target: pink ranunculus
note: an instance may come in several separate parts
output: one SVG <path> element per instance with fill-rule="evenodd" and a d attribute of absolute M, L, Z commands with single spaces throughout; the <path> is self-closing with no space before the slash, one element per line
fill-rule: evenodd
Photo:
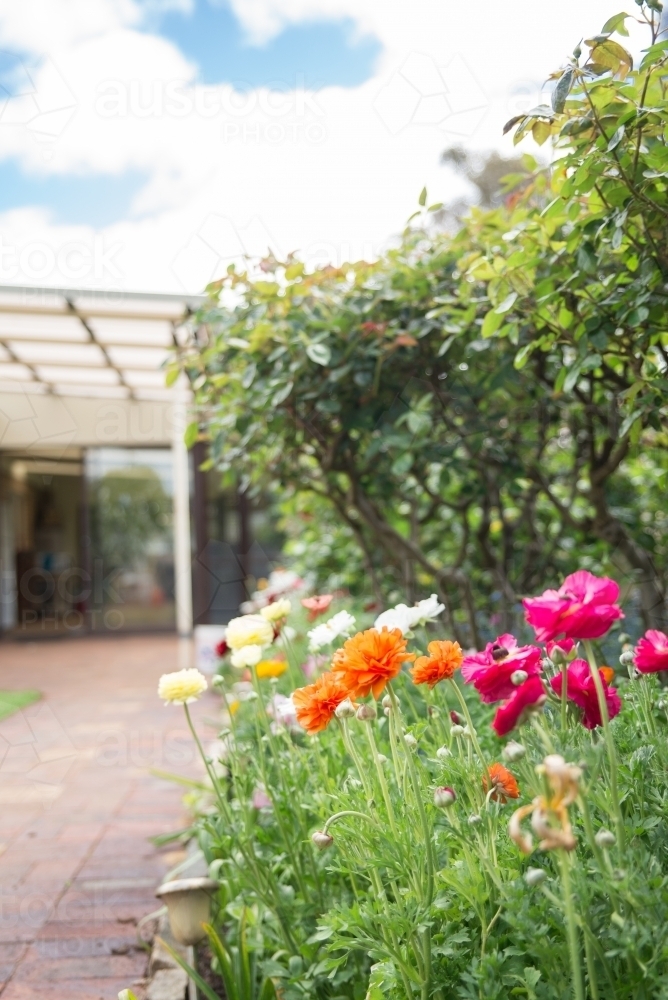
<path fill-rule="evenodd" d="M 566 658 L 575 649 L 576 643 L 572 638 L 567 638 L 556 641 L 548 641 L 546 644 L 546 651 L 549 658 L 554 660 L 553 653 L 557 650 Z"/>
<path fill-rule="evenodd" d="M 607 632 L 613 621 L 625 617 L 616 603 L 619 596 L 619 587 L 616 582 L 608 578 L 600 578 L 584 570 L 579 570 L 566 578 L 559 590 L 546 590 L 541 596 L 523 600 L 527 622 L 534 628 L 537 641 L 546 642 L 561 636 L 572 639 L 591 639 L 598 638 Z"/>
<path fill-rule="evenodd" d="M 545 702 L 547 698 L 541 677 L 537 675 L 532 675 L 525 682 L 515 689 L 510 698 L 499 707 L 491 724 L 498 736 L 504 736 L 526 721 L 532 712 L 538 711 Z"/>
<path fill-rule="evenodd" d="M 515 637 L 509 634 L 502 634 L 493 642 L 488 643 L 482 652 L 469 653 L 464 658 L 461 669 L 462 678 L 467 683 L 472 683 L 480 695 L 483 702 L 490 703 L 511 697 L 517 686 L 511 678 L 516 671 L 524 671 L 529 677 L 541 672 L 541 651 L 535 646 L 519 646 Z"/>
<path fill-rule="evenodd" d="M 648 630 L 638 643 L 635 650 L 634 663 L 640 673 L 654 673 L 668 669 L 668 635 L 658 630 Z"/>
<path fill-rule="evenodd" d="M 567 684 L 566 691 L 567 697 L 582 709 L 582 724 L 589 729 L 602 725 L 601 713 L 594 682 L 588 662 L 582 659 L 576 659 L 567 667 Z M 613 718 L 621 711 L 621 700 L 616 689 L 610 686 L 614 673 L 610 667 L 600 667 L 599 672 L 605 697 L 609 719 Z M 551 687 L 561 697 L 563 674 L 559 673 L 550 680 Z"/>
<path fill-rule="evenodd" d="M 253 808 L 259 810 L 272 808 L 272 802 L 266 791 L 265 787 L 261 785 L 257 785 L 253 792 L 252 799 L 252 804 Z"/>

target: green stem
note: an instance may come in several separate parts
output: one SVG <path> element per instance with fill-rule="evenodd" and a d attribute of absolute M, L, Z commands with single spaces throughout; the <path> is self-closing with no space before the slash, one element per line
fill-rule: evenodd
<path fill-rule="evenodd" d="M 362 725 L 365 725 L 367 737 L 374 762 L 387 812 L 392 833 L 396 840 L 399 841 L 399 833 L 397 827 L 392 803 L 382 764 L 378 757 L 378 751 L 374 736 L 371 728 L 372 724 L 369 722 Z"/>
<path fill-rule="evenodd" d="M 566 920 L 569 950 L 571 963 L 573 991 L 575 1000 L 585 1000 L 585 996 L 582 975 L 576 918 L 573 900 L 569 866 L 570 862 L 566 851 L 559 849 L 558 854 L 563 891 L 563 897 Z"/>
<path fill-rule="evenodd" d="M 567 686 L 568 678 L 567 669 L 568 665 L 567 662 L 563 662 L 561 666 L 561 726 L 562 736 L 566 733 L 567 725 Z"/>
<path fill-rule="evenodd" d="M 620 805 L 618 789 L 618 779 L 617 756 L 611 729 L 605 694 L 592 646 L 590 640 L 584 640 L 583 644 L 586 652 L 592 678 L 596 692 L 600 711 L 610 770 L 610 784 L 612 803 L 616 827 L 617 839 L 620 850 L 624 850 L 625 840 L 625 829 Z"/>
<path fill-rule="evenodd" d="M 488 766 L 479 744 L 475 730 L 466 701 L 456 682 L 452 679 L 450 683 L 455 692 L 468 726 L 472 743 L 481 762 L 489 783 L 489 773 Z"/>

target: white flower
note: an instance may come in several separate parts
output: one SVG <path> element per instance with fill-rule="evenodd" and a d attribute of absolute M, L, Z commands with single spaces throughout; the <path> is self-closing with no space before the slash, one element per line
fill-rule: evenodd
<path fill-rule="evenodd" d="M 414 608 L 410 610 L 414 613 L 414 626 L 420 625 L 423 626 L 429 621 L 434 619 L 444 611 L 444 605 L 439 603 L 438 599 L 436 594 L 432 594 L 429 598 L 419 601 Z"/>
<path fill-rule="evenodd" d="M 326 622 L 315 627 L 308 632 L 309 644 L 310 651 L 314 652 L 331 643 L 337 638 L 342 635 L 348 636 L 355 624 L 356 619 L 348 612 L 344 610 L 339 612 Z"/>
<path fill-rule="evenodd" d="M 429 598 L 419 602 L 411 608 L 405 604 L 401 604 L 380 614 L 373 625 L 379 632 L 384 627 L 390 629 L 399 628 L 403 635 L 418 626 L 422 625 L 438 616 L 444 609 L 444 605 L 439 603 L 436 595 L 432 594 Z"/>
<path fill-rule="evenodd" d="M 267 714 L 274 720 L 272 732 L 283 726 L 289 728 L 297 725 L 296 710 L 291 696 L 287 697 L 280 694 L 276 693 L 267 705 Z"/>
<path fill-rule="evenodd" d="M 285 625 L 276 640 L 275 644 L 280 647 L 285 646 L 287 642 L 288 644 L 296 638 L 297 633 L 295 629 L 288 625 Z"/>
<path fill-rule="evenodd" d="M 233 651 L 231 657 L 231 665 L 237 668 L 243 668 L 257 665 L 261 660 L 263 651 L 262 646 L 255 644 L 251 644 L 240 648 Z"/>
<path fill-rule="evenodd" d="M 291 610 L 291 601 L 287 598 L 280 598 L 267 605 L 260 610 L 260 615 L 269 622 L 274 622 L 287 617 Z"/>
<path fill-rule="evenodd" d="M 188 704 L 197 700 L 200 695 L 207 689 L 207 680 L 201 672 L 193 668 L 165 674 L 160 677 L 158 688 L 158 696 L 165 701 L 165 704 Z"/>
<path fill-rule="evenodd" d="M 249 645 L 266 646 L 272 643 L 274 636 L 273 626 L 260 615 L 246 615 L 231 620 L 226 629 L 225 639 L 230 649 L 237 650 Z"/>

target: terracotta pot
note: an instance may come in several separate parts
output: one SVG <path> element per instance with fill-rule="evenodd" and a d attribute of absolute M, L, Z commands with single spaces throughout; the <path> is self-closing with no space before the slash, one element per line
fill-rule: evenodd
<path fill-rule="evenodd" d="M 219 884 L 208 878 L 199 877 L 173 880 L 165 883 L 158 888 L 155 895 L 163 900 L 167 908 L 170 926 L 174 938 L 181 944 L 192 946 L 203 940 L 206 935 L 202 926 L 210 921 L 211 900 Z"/>

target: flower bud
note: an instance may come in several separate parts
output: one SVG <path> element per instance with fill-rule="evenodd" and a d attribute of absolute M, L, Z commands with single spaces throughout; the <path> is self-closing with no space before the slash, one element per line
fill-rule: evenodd
<path fill-rule="evenodd" d="M 604 828 L 596 833 L 594 839 L 598 847 L 605 849 L 612 847 L 616 844 L 616 839 L 614 834 L 610 831 Z"/>
<path fill-rule="evenodd" d="M 415 737 L 410 733 L 406 733 L 404 736 L 404 741 L 407 746 L 411 749 L 417 748 L 417 741 Z"/>
<path fill-rule="evenodd" d="M 622 652 L 619 658 L 620 665 L 627 667 L 633 665 L 634 661 L 634 653 L 630 650 Z"/>
<path fill-rule="evenodd" d="M 384 709 L 383 707 L 383 712 L 385 716 L 385 717 L 389 717 L 391 713 L 391 708 L 387 707 L 385 707 Z"/>
<path fill-rule="evenodd" d="M 384 709 L 391 709 L 392 705 L 392 699 L 390 695 L 386 694 L 383 698 L 381 704 Z"/>
<path fill-rule="evenodd" d="M 519 669 L 514 671 L 511 675 L 510 679 L 512 684 L 516 686 L 519 686 L 525 682 L 528 678 L 528 674 L 524 669 Z"/>
<path fill-rule="evenodd" d="M 512 763 L 523 758 L 526 753 L 526 748 L 521 744 L 514 740 L 510 740 L 503 749 L 502 753 L 505 759 Z"/>
<path fill-rule="evenodd" d="M 453 725 L 461 725 L 461 717 L 455 710 L 451 710 L 449 714 L 450 714 L 450 720 Z"/>
<path fill-rule="evenodd" d="M 433 796 L 434 805 L 438 808 L 444 809 L 450 807 L 456 800 L 456 793 L 452 788 L 443 786 L 436 789 Z"/>
<path fill-rule="evenodd" d="M 356 713 L 355 708 L 350 699 L 346 698 L 335 708 L 335 714 L 338 719 L 345 719 L 352 718 Z"/>
<path fill-rule="evenodd" d="M 317 831 L 312 834 L 311 840 L 319 850 L 323 850 L 329 847 L 333 842 L 333 837 L 330 835 L 322 831 Z"/>
<path fill-rule="evenodd" d="M 451 726 L 451 733 L 455 736 L 459 736 L 465 733 L 465 727 L 457 724 Z"/>
<path fill-rule="evenodd" d="M 550 657 L 549 657 L 554 665 L 559 666 L 567 662 L 567 657 L 563 649 L 555 642 L 550 652 Z"/>
<path fill-rule="evenodd" d="M 439 709 L 435 706 L 430 705 L 427 709 L 427 713 L 429 718 L 438 718 L 440 714 Z"/>
<path fill-rule="evenodd" d="M 378 714 L 374 703 L 364 703 L 358 708 L 356 714 L 358 720 L 363 721 L 371 721 L 375 719 Z"/>
<path fill-rule="evenodd" d="M 468 823 L 472 826 L 477 825 L 482 822 L 482 817 L 478 814 L 471 814 L 468 818 Z"/>
<path fill-rule="evenodd" d="M 462 729 L 462 736 L 467 739 L 473 739 L 476 734 L 476 731 L 467 725 Z"/>
<path fill-rule="evenodd" d="M 529 867 L 524 876 L 526 884 L 531 887 L 535 887 L 543 883 L 547 878 L 547 874 L 544 869 Z"/>
<path fill-rule="evenodd" d="M 448 747 L 442 746 L 437 749 L 436 753 L 436 757 L 440 760 L 444 760 L 451 756 L 452 756 L 451 752 Z"/>
<path fill-rule="evenodd" d="M 663 699 L 659 699 L 656 704 L 656 706 L 659 711 L 663 711 L 667 709 L 668 707 L 668 702 L 667 702 Z"/>
<path fill-rule="evenodd" d="M 380 753 L 377 754 L 377 759 L 380 764 L 383 764 L 387 762 L 388 758 L 384 754 Z"/>
<path fill-rule="evenodd" d="M 624 646 L 626 644 L 630 643 L 631 639 L 630 635 L 622 631 L 618 636 L 618 640 L 620 645 Z"/>

